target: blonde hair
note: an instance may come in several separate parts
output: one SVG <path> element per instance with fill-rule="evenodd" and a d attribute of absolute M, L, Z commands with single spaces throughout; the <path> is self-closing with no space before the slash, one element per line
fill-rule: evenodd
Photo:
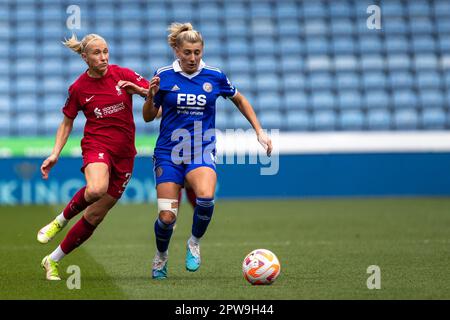
<path fill-rule="evenodd" d="M 76 35 L 74 33 L 71 38 L 67 40 L 66 38 L 64 42 L 62 42 L 64 45 L 78 54 L 80 54 L 86 51 L 86 49 L 91 42 L 95 40 L 103 40 L 106 44 L 106 40 L 102 37 L 97 34 L 89 34 L 84 37 L 81 41 L 78 40 Z"/>
<path fill-rule="evenodd" d="M 194 30 L 191 23 L 179 23 L 175 22 L 170 25 L 168 29 L 170 33 L 168 37 L 168 42 L 170 46 L 174 49 L 179 46 L 185 41 L 192 43 L 201 42 L 202 47 L 204 43 L 201 35 L 198 31 Z"/>

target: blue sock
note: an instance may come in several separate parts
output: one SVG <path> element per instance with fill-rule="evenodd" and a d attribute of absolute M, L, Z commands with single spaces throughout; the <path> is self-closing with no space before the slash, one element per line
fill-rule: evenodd
<path fill-rule="evenodd" d="M 210 221 L 213 214 L 214 208 L 214 198 L 197 198 L 196 203 L 197 204 L 194 210 L 193 222 L 192 229 L 192 235 L 200 239 L 205 233 Z"/>
<path fill-rule="evenodd" d="M 156 238 L 156 242 L 157 248 L 159 252 L 166 252 L 168 248 L 171 236 L 172 236 L 173 231 L 173 227 L 175 223 L 175 220 L 174 222 L 170 224 L 166 224 L 163 222 L 158 218 L 155 222 L 154 227 L 155 234 Z"/>

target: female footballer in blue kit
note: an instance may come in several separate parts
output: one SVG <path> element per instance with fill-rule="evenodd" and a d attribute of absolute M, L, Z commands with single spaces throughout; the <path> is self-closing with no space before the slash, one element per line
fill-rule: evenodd
<path fill-rule="evenodd" d="M 214 197 L 217 179 L 215 164 L 215 138 L 214 134 L 215 122 L 215 102 L 218 97 L 230 98 L 256 131 L 258 140 L 270 156 L 272 149 L 272 142 L 264 132 L 250 103 L 237 91 L 224 74 L 219 69 L 205 65 L 202 58 L 204 44 L 201 34 L 193 28 L 190 23 L 172 23 L 169 28 L 168 41 L 177 58 L 171 65 L 158 69 L 151 81 L 147 98 L 143 108 L 143 117 L 146 122 L 152 121 L 162 106 L 162 117 L 159 135 L 154 152 L 154 170 L 156 183 L 159 215 L 154 225 L 157 249 L 152 266 L 152 278 L 157 279 L 167 278 L 168 247 L 178 212 L 178 195 L 185 181 L 189 183 L 197 197 L 192 226 L 192 234 L 187 242 L 186 269 L 192 272 L 198 270 L 201 262 L 199 241 L 206 231 L 214 210 Z"/>

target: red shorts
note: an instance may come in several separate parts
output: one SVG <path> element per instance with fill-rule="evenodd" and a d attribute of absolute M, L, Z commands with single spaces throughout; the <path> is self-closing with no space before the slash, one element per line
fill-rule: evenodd
<path fill-rule="evenodd" d="M 130 158 L 123 158 L 113 157 L 107 151 L 102 152 L 86 150 L 87 151 L 83 151 L 83 165 L 81 170 L 84 174 L 84 170 L 88 164 L 93 163 L 97 163 L 101 162 L 107 164 L 109 168 L 109 183 L 107 193 L 114 198 L 120 199 L 127 185 L 131 178 L 134 164 L 134 157 Z"/>

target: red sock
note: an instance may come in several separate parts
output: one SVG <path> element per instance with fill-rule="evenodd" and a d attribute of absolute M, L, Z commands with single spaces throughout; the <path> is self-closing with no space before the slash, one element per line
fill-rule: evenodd
<path fill-rule="evenodd" d="M 78 191 L 67 205 L 63 212 L 64 217 L 68 220 L 69 220 L 76 215 L 85 209 L 85 208 L 91 204 L 91 203 L 87 202 L 85 199 L 84 195 L 86 187 L 83 187 Z"/>
<path fill-rule="evenodd" d="M 83 216 L 69 231 L 64 239 L 60 245 L 62 250 L 65 254 L 69 253 L 79 246 L 89 238 L 93 233 L 96 227 L 90 224 Z"/>
<path fill-rule="evenodd" d="M 197 207 L 196 206 L 196 198 L 197 200 L 195 193 L 192 188 L 191 190 L 190 188 L 188 189 L 186 189 L 186 193 L 187 197 L 193 208 Z"/>

